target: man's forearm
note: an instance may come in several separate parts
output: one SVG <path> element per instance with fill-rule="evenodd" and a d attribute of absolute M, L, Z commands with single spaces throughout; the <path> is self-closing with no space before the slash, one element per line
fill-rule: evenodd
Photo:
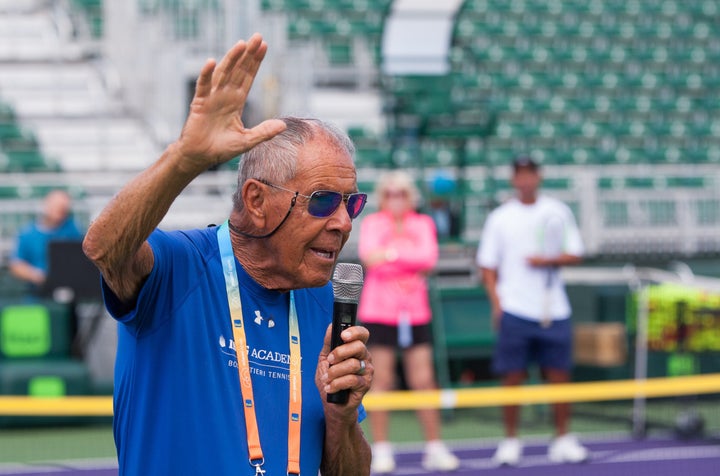
<path fill-rule="evenodd" d="M 84 241 L 84 250 L 107 278 L 121 269 L 134 266 L 133 262 L 143 243 L 164 217 L 173 202 L 184 188 L 201 172 L 183 166 L 182 159 L 176 146 L 172 145 L 163 154 L 160 159 L 126 185 L 105 208 L 89 228 Z"/>
<path fill-rule="evenodd" d="M 325 439 L 324 454 L 321 469 L 322 476 L 366 476 L 370 475 L 371 450 L 359 424 L 355 423 L 348 431 L 338 431 L 326 435 Z"/>
<path fill-rule="evenodd" d="M 41 270 L 24 261 L 19 260 L 15 260 L 10 263 L 9 269 L 12 275 L 18 279 L 32 283 L 40 286 L 45 280 L 45 273 Z"/>
<path fill-rule="evenodd" d="M 568 254 L 563 254 L 556 258 L 556 263 L 553 264 L 556 266 L 571 266 L 580 264 L 582 261 L 582 257 L 580 256 Z"/>

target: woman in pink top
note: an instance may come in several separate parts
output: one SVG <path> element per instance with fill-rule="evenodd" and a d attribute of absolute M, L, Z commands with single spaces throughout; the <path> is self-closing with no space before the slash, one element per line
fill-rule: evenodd
<path fill-rule="evenodd" d="M 432 334 L 430 324 L 432 315 L 428 295 L 427 275 L 437 263 L 438 247 L 435 224 L 430 216 L 415 212 L 420 198 L 411 176 L 403 171 L 392 171 L 381 176 L 376 188 L 376 195 L 379 200 L 379 211 L 365 217 L 360 226 L 359 255 L 365 270 L 365 280 L 357 314 L 363 325 L 370 330 L 369 348 L 373 357 L 374 373 L 372 392 L 391 391 L 395 386 L 396 351 L 402 349 L 405 379 L 412 390 L 427 390 L 436 388 L 433 364 Z M 423 465 L 428 470 L 455 470 L 459 465 L 459 461 L 440 440 L 440 418 L 437 409 L 418 410 L 419 419 L 424 429 L 426 444 Z M 388 439 L 389 414 L 385 411 L 368 412 L 374 441 L 372 469 L 375 474 L 389 473 L 395 469 L 394 455 Z"/>

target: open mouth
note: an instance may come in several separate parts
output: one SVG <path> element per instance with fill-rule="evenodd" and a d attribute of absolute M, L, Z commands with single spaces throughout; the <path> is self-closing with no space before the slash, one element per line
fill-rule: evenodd
<path fill-rule="evenodd" d="M 311 251 L 317 256 L 323 259 L 332 260 L 336 259 L 335 258 L 336 254 L 335 252 L 331 250 L 327 250 L 316 248 L 311 248 Z"/>

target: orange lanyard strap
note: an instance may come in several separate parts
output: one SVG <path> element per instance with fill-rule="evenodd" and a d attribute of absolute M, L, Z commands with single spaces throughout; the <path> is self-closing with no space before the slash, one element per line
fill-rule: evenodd
<path fill-rule="evenodd" d="M 250 465 L 256 469 L 256 474 L 263 474 L 264 457 L 260 441 L 247 349 L 247 345 L 235 259 L 231 243 L 227 220 L 217 231 L 217 236 L 225 281 L 238 365 L 239 380 L 243 403 Z M 298 321 L 293 290 L 291 291 L 289 310 L 289 339 L 290 357 L 289 380 L 288 457 L 287 473 L 300 475 L 300 450 L 302 399 L 301 372 L 300 337 Z"/>

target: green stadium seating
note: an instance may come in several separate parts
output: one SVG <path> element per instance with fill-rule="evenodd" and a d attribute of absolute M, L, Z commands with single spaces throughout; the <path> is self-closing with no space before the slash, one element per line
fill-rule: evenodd
<path fill-rule="evenodd" d="M 410 167 L 453 168 L 463 198 L 462 221 L 473 226 L 473 234 L 482 227 L 486 205 L 509 191 L 500 181 L 491 184 L 483 176 L 467 176 L 462 169 L 486 165 L 499 170 L 518 153 L 528 153 L 545 165 L 602 171 L 606 165 L 619 166 L 613 169 L 633 170 L 662 165 L 678 171 L 684 164 L 720 164 L 720 30 L 713 28 L 720 6 L 716 1 L 684 2 L 673 0 L 571 0 L 465 0 L 456 18 L 449 56 L 451 71 L 441 76 L 378 76 L 388 125 L 383 138 L 351 134 L 357 146 L 358 168 Z M 263 10 L 288 15 L 291 36 L 323 45 L 329 65 L 346 66 L 356 61 L 358 38 L 367 42 L 377 61 L 383 23 L 391 1 L 351 0 L 262 0 Z M 615 194 L 625 188 L 634 193 L 666 188 L 673 192 L 706 191 L 714 186 L 693 173 L 660 180 L 633 175 L 600 177 L 599 192 L 612 194 L 609 201 L 601 197 L 600 220 L 609 227 L 630 226 L 638 212 L 650 226 L 666 227 L 674 223 L 680 210 L 650 201 L 639 212 Z M 710 224 L 715 220 L 710 199 L 696 204 L 698 219 Z M 564 183 L 544 182 L 546 187 L 565 193 L 576 185 L 572 179 Z"/>
<path fill-rule="evenodd" d="M 73 0 L 73 3 L 83 12 L 87 19 L 91 34 L 95 38 L 100 38 L 103 34 L 103 17 L 102 0 Z"/>
<path fill-rule="evenodd" d="M 354 61 L 354 50 L 352 41 L 345 38 L 336 38 L 329 40 L 325 46 L 329 63 L 334 66 L 352 65 Z"/>
<path fill-rule="evenodd" d="M 356 56 L 356 47 L 352 39 L 357 38 L 362 39 L 374 59 L 379 62 L 380 58 L 380 40 L 384 19 L 392 0 L 262 0 L 261 7 L 265 12 L 283 12 L 288 18 L 287 32 L 289 38 L 296 40 L 320 40 L 325 51 L 328 63 L 332 66 L 346 66 L 352 64 Z"/>
<path fill-rule="evenodd" d="M 37 172 L 58 171 L 57 166 L 48 161 L 44 155 L 38 149 L 31 149 L 29 150 L 4 150 L 4 154 L 7 158 L 8 162 L 5 168 L 7 172 Z"/>
<path fill-rule="evenodd" d="M 628 206 L 627 202 L 621 201 L 606 201 L 601 204 L 602 206 L 603 226 L 608 227 L 618 227 L 622 228 L 627 227 L 630 221 Z"/>
<path fill-rule="evenodd" d="M 40 150 L 40 146 L 34 132 L 20 123 L 17 118 L 13 107 L 0 101 L 0 172 L 43 172 L 59 170 L 59 166 L 46 158 Z M 6 189 L 5 193 L 6 197 L 10 189 Z"/>
<path fill-rule="evenodd" d="M 356 163 L 359 168 L 363 167 L 374 168 L 385 168 L 391 166 L 391 159 L 390 144 L 385 141 L 375 133 L 362 127 L 349 127 L 347 131 L 348 135 L 352 139 L 356 149 Z"/>

